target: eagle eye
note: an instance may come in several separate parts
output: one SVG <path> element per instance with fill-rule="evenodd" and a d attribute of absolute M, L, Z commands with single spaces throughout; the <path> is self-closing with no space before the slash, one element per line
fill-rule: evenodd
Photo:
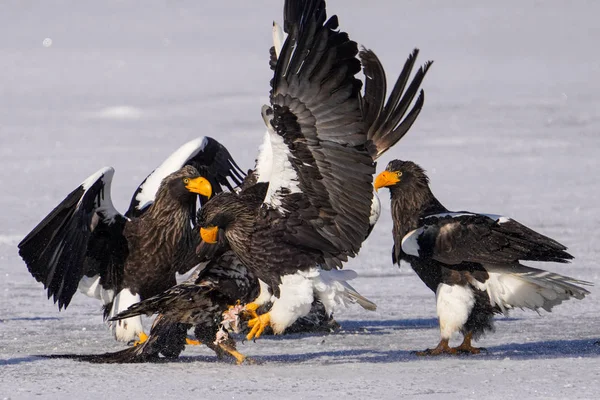
<path fill-rule="evenodd" d="M 189 178 L 184 178 L 183 181 L 185 184 L 188 184 L 190 180 Z"/>
<path fill-rule="evenodd" d="M 402 175 L 404 173 L 401 171 L 397 171 L 396 174 L 399 179 Z"/>

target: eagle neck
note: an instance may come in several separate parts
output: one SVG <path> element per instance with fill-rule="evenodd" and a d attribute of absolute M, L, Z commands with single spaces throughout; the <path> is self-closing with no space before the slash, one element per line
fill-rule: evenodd
<path fill-rule="evenodd" d="M 147 212 L 141 218 L 145 220 L 147 227 L 151 227 L 151 231 L 146 233 L 151 241 L 157 246 L 163 246 L 167 244 L 164 248 L 176 250 L 178 247 L 183 234 L 186 229 L 191 229 L 190 220 L 191 222 L 191 208 L 174 199 L 170 196 L 166 187 L 161 187 L 156 196 L 155 201 Z"/>
<path fill-rule="evenodd" d="M 419 221 L 423 216 L 439 213 L 449 212 L 433 194 L 428 184 L 418 184 L 409 189 L 394 187 L 390 188 L 391 200 L 391 209 L 392 213 L 394 237 L 402 238 L 409 232 L 415 229 L 419 226 Z"/>

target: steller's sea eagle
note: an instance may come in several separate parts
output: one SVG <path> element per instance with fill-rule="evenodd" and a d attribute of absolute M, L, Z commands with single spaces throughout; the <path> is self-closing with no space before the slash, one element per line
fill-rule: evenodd
<path fill-rule="evenodd" d="M 422 168 L 413 162 L 394 160 L 377 177 L 374 185 L 376 189 L 386 187 L 390 189 L 394 244 L 392 255 L 393 263 L 408 262 L 419 277 L 436 295 L 437 314 L 439 319 L 441 339 L 437 347 L 416 354 L 425 355 L 479 353 L 480 349 L 472 346 L 472 340 L 493 329 L 493 314 L 505 313 L 514 308 L 542 309 L 549 311 L 556 305 L 572 297 L 581 299 L 590 292 L 579 286 L 591 283 L 523 265 L 520 261 L 569 262 L 573 257 L 566 251 L 566 247 L 552 239 L 540 234 L 512 219 L 504 216 L 473 213 L 464 211 L 452 212 L 445 208 L 432 193 L 427 175 Z M 449 347 L 449 341 L 454 332 L 461 332 L 464 337 L 462 344 L 455 348 Z"/>
<path fill-rule="evenodd" d="M 256 171 L 259 183 L 269 183 L 266 195 L 258 208 L 243 200 L 243 193 L 223 193 L 210 200 L 200 211 L 198 222 L 204 243 L 216 243 L 222 234 L 232 250 L 246 267 L 271 288 L 273 305 L 270 311 L 251 320 L 248 339 L 259 337 L 267 325 L 280 334 L 297 319 L 309 312 L 313 300 L 316 296 L 330 313 L 336 305 L 356 302 L 370 310 L 376 306 L 353 289 L 346 281 L 357 276 L 353 271 L 339 271 L 344 261 L 356 255 L 379 215 L 372 185 L 376 158 L 399 140 L 410 128 L 424 104 L 423 90 L 410 108 L 430 63 L 420 68 L 405 92 L 417 51 L 411 54 L 387 102 L 384 70 L 372 51 L 364 50 L 359 53 L 357 45 L 345 32 L 338 31 L 338 20 L 336 15 L 327 20 L 324 0 L 287 0 L 284 7 L 284 30 L 288 34 L 276 59 L 269 107 L 263 107 L 263 117 L 269 129 L 258 157 Z M 362 66 L 366 75 L 364 97 L 361 92 L 362 84 L 355 76 Z M 261 305 L 253 301 L 246 308 L 251 312 Z"/>
<path fill-rule="evenodd" d="M 219 357 L 232 356 L 238 364 L 253 361 L 237 351 L 235 341 L 229 334 L 230 330 L 239 330 L 239 320 L 238 315 L 243 305 L 257 298 L 259 294 L 259 284 L 257 279 L 239 260 L 229 249 L 220 254 L 215 254 L 211 261 L 200 264 L 194 273 L 186 280 L 157 295 L 153 296 L 133 305 L 127 310 L 114 317 L 113 320 L 135 317 L 143 314 L 150 315 L 158 313 L 146 340 L 141 344 L 116 352 L 92 355 L 51 355 L 50 358 L 68 358 L 95 363 L 135 363 L 154 362 L 162 360 L 161 355 L 168 359 L 176 358 L 185 347 L 188 329 L 193 328 L 197 340 L 211 348 Z"/>
<path fill-rule="evenodd" d="M 195 248 L 199 241 L 192 227 L 196 212 L 198 195 L 204 196 L 204 201 L 214 192 L 221 192 L 221 185 L 232 189 L 231 182 L 237 186 L 243 178 L 243 174 L 225 147 L 210 137 L 201 137 L 183 145 L 149 175 L 134 193 L 128 210 L 123 216 L 113 207 L 110 191 L 114 168 L 106 167 L 93 174 L 71 193 L 18 244 L 19 252 L 33 277 L 47 288 L 48 298 L 52 297 L 60 310 L 67 307 L 78 288 L 87 295 L 102 300 L 105 306 L 105 318 L 112 317 L 139 301 L 164 291 L 176 283 L 176 272 L 184 273 L 196 265 Z M 110 324 L 117 341 L 128 341 L 145 338 L 140 316 Z"/>

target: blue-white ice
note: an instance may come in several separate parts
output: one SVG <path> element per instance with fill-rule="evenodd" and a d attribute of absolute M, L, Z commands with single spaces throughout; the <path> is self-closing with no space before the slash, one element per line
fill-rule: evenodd
<path fill-rule="evenodd" d="M 181 363 L 150 365 L 90 365 L 67 360 L 43 360 L 34 355 L 53 353 L 96 353 L 120 349 L 103 324 L 99 302 L 78 295 L 66 312 L 59 313 L 27 271 L 16 251 L 16 243 L 83 179 L 106 164 L 114 167 L 113 196 L 115 207 L 123 212 L 139 182 L 172 151 L 193 137 L 211 135 L 226 145 L 241 167 L 252 167 L 264 129 L 259 108 L 267 101 L 269 76 L 268 61 L 272 19 L 281 20 L 282 0 L 190 1 L 8 2 L 0 10 L 0 295 L 0 398 L 166 398 L 183 399 L 300 398 L 597 398 L 600 388 L 600 347 L 592 344 L 600 338 L 600 304 L 597 287 L 584 301 L 569 301 L 548 314 L 515 311 L 509 319 L 497 319 L 497 332 L 478 342 L 489 349 L 489 355 L 466 358 L 421 359 L 409 353 L 438 343 L 434 296 L 405 265 L 400 271 L 391 265 L 391 225 L 388 200 L 383 198 L 383 216 L 359 257 L 348 265 L 363 275 L 352 284 L 380 307 L 373 314 L 356 307 L 336 315 L 345 330 L 335 335 L 267 338 L 240 345 L 240 351 L 266 362 L 258 367 L 217 363 L 207 348 L 188 348 Z M 352 38 L 378 52 L 392 80 L 413 47 L 422 49 L 420 61 L 436 60 L 425 81 L 426 106 L 409 135 L 378 163 L 380 171 L 391 158 L 412 159 L 428 169 L 435 193 L 448 208 L 507 215 L 566 244 L 577 259 L 570 265 L 547 264 L 544 269 L 599 283 L 600 165 L 600 3 L 594 1 L 520 0 L 497 2 L 456 1 L 328 0 L 329 12 L 339 14 L 341 25 Z"/>

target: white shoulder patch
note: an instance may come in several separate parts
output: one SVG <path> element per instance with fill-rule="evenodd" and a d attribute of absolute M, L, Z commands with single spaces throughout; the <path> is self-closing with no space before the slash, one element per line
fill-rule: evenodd
<path fill-rule="evenodd" d="M 401 245 L 402 249 L 406 254 L 414 256 L 419 257 L 419 252 L 420 248 L 417 240 L 424 231 L 424 226 L 411 231 L 404 236 L 402 240 Z"/>
<path fill-rule="evenodd" d="M 112 202 L 111 195 L 111 189 L 112 179 L 114 175 L 114 169 L 111 167 L 104 167 L 83 181 L 81 185 L 84 191 L 88 191 L 97 181 L 101 180 L 104 184 L 104 189 L 99 194 L 98 198 L 94 199 L 96 208 L 107 220 L 110 223 L 113 218 L 120 213 L 115 208 Z M 83 199 L 83 197 L 79 202 L 80 204 Z"/>
<path fill-rule="evenodd" d="M 98 180 L 103 177 L 105 184 L 111 182 L 114 175 L 114 168 L 108 166 L 102 168 L 84 180 L 81 184 L 84 191 L 86 191 Z"/>
<path fill-rule="evenodd" d="M 375 191 L 373 191 L 373 195 L 369 221 L 370 226 L 374 226 L 377 222 L 381 214 L 381 203 L 379 198 Z"/>
<path fill-rule="evenodd" d="M 259 148 L 259 152 L 257 160 L 256 165 L 257 182 L 269 182 L 271 178 L 272 167 L 273 159 L 273 155 L 271 145 L 270 133 L 269 130 L 272 129 L 269 124 L 265 132 L 262 143 Z M 264 122 L 268 125 L 268 120 Z"/>
<path fill-rule="evenodd" d="M 142 209 L 153 203 L 160 184 L 164 178 L 182 168 L 185 163 L 204 149 L 208 142 L 207 137 L 200 137 L 190 141 L 183 145 L 169 156 L 166 160 L 153 171 L 140 186 L 140 191 L 135 198 L 139 202 L 138 209 Z"/>
<path fill-rule="evenodd" d="M 291 193 L 298 193 L 300 192 L 297 174 L 289 159 L 292 155 L 281 137 L 275 131 L 269 131 L 270 143 L 272 153 L 271 176 L 267 193 L 265 199 L 265 203 L 277 208 L 281 207 L 281 202 L 282 190 L 286 189 Z"/>
<path fill-rule="evenodd" d="M 283 32 L 283 30 L 279 24 L 277 24 L 274 20 L 273 25 L 272 33 L 273 39 L 273 46 L 274 46 L 277 58 L 278 60 L 280 55 L 283 44 L 287 35 Z"/>

